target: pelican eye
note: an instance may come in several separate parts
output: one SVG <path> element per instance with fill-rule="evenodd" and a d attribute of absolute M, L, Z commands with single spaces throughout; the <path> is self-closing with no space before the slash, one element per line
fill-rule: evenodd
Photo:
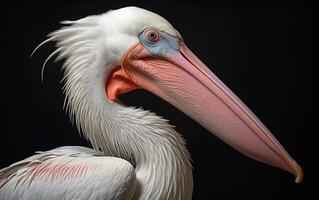
<path fill-rule="evenodd" d="M 158 41 L 159 39 L 159 35 L 158 31 L 157 31 L 153 29 L 149 29 L 145 31 L 145 36 L 148 41 L 153 43 Z"/>

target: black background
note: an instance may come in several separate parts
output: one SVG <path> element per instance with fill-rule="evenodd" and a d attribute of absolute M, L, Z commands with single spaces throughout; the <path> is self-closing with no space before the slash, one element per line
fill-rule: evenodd
<path fill-rule="evenodd" d="M 316 144 L 316 132 L 312 130 L 312 87 L 313 48 L 317 25 L 317 19 L 314 12 L 318 9 L 310 4 L 298 2 L 291 3 L 265 2 L 254 3 L 250 2 L 235 3 L 230 1 L 224 2 L 214 2 L 196 1 L 192 2 L 178 1 L 154 1 L 150 2 L 116 1 L 107 0 L 101 1 L 74 1 L 32 2 L 1 2 L 1 107 L 0 168 L 31 155 L 38 150 L 46 150 L 65 145 L 89 145 L 78 134 L 76 128 L 71 125 L 67 116 L 63 110 L 63 96 L 60 82 L 63 74 L 60 70 L 61 63 L 48 62 L 45 73 L 45 81 L 41 84 L 40 73 L 43 61 L 54 49 L 54 44 L 49 44 L 40 49 L 31 59 L 29 56 L 33 49 L 45 38 L 48 33 L 60 27 L 58 22 L 67 19 L 72 20 L 130 5 L 135 5 L 155 12 L 166 18 L 183 36 L 186 43 L 193 51 L 217 75 L 253 110 L 303 168 L 305 172 L 305 180 L 300 184 L 295 184 L 293 176 L 283 171 L 257 162 L 243 156 L 219 140 L 195 122 L 173 107 L 155 96 L 144 91 L 138 91 L 121 96 L 121 100 L 127 104 L 149 109 L 167 118 L 186 139 L 189 150 L 192 156 L 194 168 L 194 199 L 274 199 L 294 197 L 303 199 L 314 190 L 314 180 L 319 177 L 315 174 Z"/>

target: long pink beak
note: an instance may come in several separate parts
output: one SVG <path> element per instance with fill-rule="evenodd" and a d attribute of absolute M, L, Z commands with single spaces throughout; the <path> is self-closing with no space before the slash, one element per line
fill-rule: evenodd
<path fill-rule="evenodd" d="M 184 43 L 179 51 L 168 53 L 165 59 L 152 56 L 141 44 L 138 44 L 129 51 L 123 60 L 121 65 L 129 78 L 135 85 L 148 90 L 164 99 L 191 117 L 211 132 L 235 149 L 249 157 L 259 161 L 288 171 L 295 174 L 297 184 L 302 180 L 303 174 L 302 169 L 270 132 L 265 126 L 233 92 L 190 51 Z"/>

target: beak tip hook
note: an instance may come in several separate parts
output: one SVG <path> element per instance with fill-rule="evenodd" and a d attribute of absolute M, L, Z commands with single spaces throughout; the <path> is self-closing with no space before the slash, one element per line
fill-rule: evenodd
<path fill-rule="evenodd" d="M 303 171 L 301 167 L 299 166 L 301 165 L 297 165 L 297 172 L 295 182 L 297 183 L 301 183 L 301 182 L 303 179 Z"/>

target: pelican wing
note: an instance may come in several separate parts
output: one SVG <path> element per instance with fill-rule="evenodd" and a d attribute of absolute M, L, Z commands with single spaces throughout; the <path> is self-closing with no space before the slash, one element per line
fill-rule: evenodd
<path fill-rule="evenodd" d="M 95 150 L 83 147 L 73 146 L 66 146 L 43 152 L 37 152 L 37 154 L 19 162 L 15 163 L 8 167 L 0 170 L 0 199 L 5 200 L 20 199 L 24 200 L 29 199 L 121 199 L 131 199 L 134 193 L 136 184 L 136 178 L 133 166 L 127 161 L 119 158 L 102 156 Z"/>

